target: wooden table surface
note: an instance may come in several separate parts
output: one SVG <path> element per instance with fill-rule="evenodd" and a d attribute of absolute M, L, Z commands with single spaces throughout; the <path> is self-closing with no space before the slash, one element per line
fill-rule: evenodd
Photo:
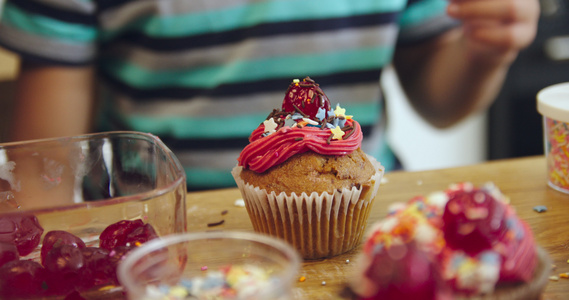
<path fill-rule="evenodd" d="M 519 216 L 531 226 L 537 241 L 549 254 L 553 261 L 552 275 L 569 272 L 569 196 L 548 187 L 546 181 L 546 164 L 543 156 L 493 161 L 476 165 L 445 169 L 416 172 L 404 172 L 400 171 L 386 173 L 368 220 L 368 226 L 385 215 L 387 206 L 391 203 L 405 201 L 414 196 L 423 195 L 447 188 L 451 183 L 470 182 L 479 185 L 489 181 L 493 182 L 509 197 Z M 245 208 L 234 205 L 236 200 L 242 197 L 237 189 L 223 189 L 203 192 L 192 192 L 187 195 L 188 227 L 189 231 L 234 230 L 249 231 L 253 230 Z M 360 248 L 357 248 L 349 252 L 332 258 L 304 262 L 297 277 L 305 276 L 306 280 L 302 282 L 298 281 L 294 290 L 294 299 L 342 299 L 340 293 L 345 286 L 346 280 L 355 269 L 353 261 Z M 569 299 L 569 279 L 560 278 L 558 281 L 550 280 L 542 299 L 546 300 Z M 539 205 L 547 206 L 547 211 L 539 213 L 532 208 Z M 225 221 L 220 225 L 210 228 L 207 224 Z"/>

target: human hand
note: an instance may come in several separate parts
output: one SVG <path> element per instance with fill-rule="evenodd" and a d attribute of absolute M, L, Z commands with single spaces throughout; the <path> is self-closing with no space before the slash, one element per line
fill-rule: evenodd
<path fill-rule="evenodd" d="M 499 62 L 510 63 L 515 59 L 519 51 L 531 44 L 535 38 L 540 9 L 538 0 L 450 0 L 447 10 L 448 15 L 462 22 L 463 26 L 463 36 L 469 49 L 469 54 L 477 58 L 496 60 Z"/>

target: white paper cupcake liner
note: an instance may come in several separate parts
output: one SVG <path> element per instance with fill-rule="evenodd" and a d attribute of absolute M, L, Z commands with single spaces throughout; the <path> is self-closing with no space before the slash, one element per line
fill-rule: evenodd
<path fill-rule="evenodd" d="M 232 173 L 244 199 L 247 210 L 255 231 L 282 238 L 292 244 L 306 260 L 333 256 L 349 251 L 359 244 L 365 231 L 366 224 L 373 201 L 378 191 L 384 171 L 384 167 L 372 157 L 368 155 L 369 159 L 377 171 L 367 183 L 362 184 L 359 188 L 353 187 L 349 189 L 345 188 L 332 194 L 325 192 L 319 194 L 315 192 L 308 194 L 304 192 L 300 195 L 293 193 L 289 196 L 283 192 L 278 194 L 274 192 L 269 193 L 265 190 L 244 182 L 239 175 L 243 167 L 238 166 L 233 169 Z"/>

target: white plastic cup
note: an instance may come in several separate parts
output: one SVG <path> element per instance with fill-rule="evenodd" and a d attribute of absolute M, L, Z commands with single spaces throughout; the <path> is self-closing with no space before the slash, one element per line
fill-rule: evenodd
<path fill-rule="evenodd" d="M 538 92 L 537 97 L 537 108 L 539 112 L 543 117 L 544 150 L 547 163 L 547 175 L 548 185 L 552 188 L 560 192 L 569 193 L 569 82 L 552 85 L 545 88 Z"/>
<path fill-rule="evenodd" d="M 246 232 L 203 232 L 199 233 L 175 234 L 150 241 L 129 253 L 119 266 L 118 277 L 130 300 L 184 299 L 193 295 L 194 299 L 280 300 L 290 299 L 301 263 L 300 255 L 288 244 L 281 240 L 264 235 Z M 231 286 L 231 288 L 218 288 L 222 286 Z"/>

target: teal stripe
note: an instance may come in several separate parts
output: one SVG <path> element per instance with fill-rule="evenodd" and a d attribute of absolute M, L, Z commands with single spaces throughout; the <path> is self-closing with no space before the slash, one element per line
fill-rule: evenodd
<path fill-rule="evenodd" d="M 128 28 L 140 30 L 151 36 L 158 37 L 175 37 L 192 35 L 250 27 L 259 23 L 331 18 L 382 12 L 390 12 L 402 10 L 407 0 L 391 0 L 387 1 L 369 0 L 345 1 L 315 0 L 285 0 L 281 1 L 266 1 L 245 5 L 235 6 L 225 9 L 197 12 L 168 16 L 139 18 L 136 22 L 129 24 Z M 105 34 L 105 38 L 116 35 L 117 32 L 110 31 Z"/>
<path fill-rule="evenodd" d="M 48 38 L 56 38 L 61 41 L 72 44 L 90 42 L 96 39 L 97 35 L 97 31 L 95 28 L 87 26 L 75 24 L 71 24 L 42 16 L 32 14 L 21 10 L 10 3 L 6 3 L 3 8 L 2 21 L 3 22 L 11 27 L 24 31 L 31 34 Z"/>
<path fill-rule="evenodd" d="M 412 5 L 405 11 L 400 20 L 401 28 L 406 28 L 423 22 L 434 17 L 439 16 L 445 14 L 448 1 L 444 0 L 432 0 L 428 1 L 423 1 L 417 2 Z"/>
<path fill-rule="evenodd" d="M 235 180 L 231 174 L 231 170 L 224 170 L 222 171 L 218 170 L 202 169 L 188 168 L 184 171 L 186 172 L 187 185 L 190 190 L 192 187 L 201 189 L 204 188 L 215 188 L 232 187 L 236 187 Z"/>
<path fill-rule="evenodd" d="M 253 130 L 267 117 L 268 112 L 262 114 L 245 116 L 239 115 L 223 118 L 202 118 L 174 117 L 154 118 L 146 116 L 123 116 L 123 121 L 136 131 L 149 132 L 159 135 L 170 135 L 179 138 L 203 138 L 240 137 L 248 137 Z"/>
<path fill-rule="evenodd" d="M 179 86 L 199 88 L 212 88 L 223 83 L 231 83 L 246 82 L 270 78 L 291 76 L 291 74 L 309 74 L 314 77 L 318 75 L 344 71 L 363 70 L 383 67 L 390 61 L 393 51 L 392 47 L 377 47 L 326 53 L 318 53 L 292 56 L 263 58 L 255 60 L 244 60 L 232 62 L 226 65 L 219 65 L 194 69 L 190 72 L 183 70 L 151 71 L 124 61 L 108 60 L 104 63 L 104 68 L 109 72 L 116 75 L 130 85 L 142 89 L 147 89 L 168 86 Z"/>
<path fill-rule="evenodd" d="M 174 137 L 182 139 L 193 138 L 216 138 L 239 137 L 248 137 L 253 130 L 259 126 L 267 116 L 269 112 L 261 114 L 243 116 L 239 115 L 221 118 L 202 118 L 172 117 L 154 118 L 146 116 L 122 116 L 122 120 L 132 128 L 137 131 L 146 132 L 151 132 L 158 135 L 170 135 Z M 370 125 L 375 123 L 381 115 L 381 105 L 377 100 L 369 103 L 348 104 L 344 105 L 340 103 L 342 107 L 346 108 L 346 114 L 351 115 L 362 125 Z"/>

